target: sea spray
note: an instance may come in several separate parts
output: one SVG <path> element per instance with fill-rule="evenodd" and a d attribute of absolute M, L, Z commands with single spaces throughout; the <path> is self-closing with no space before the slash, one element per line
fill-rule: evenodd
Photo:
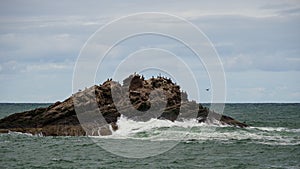
<path fill-rule="evenodd" d="M 236 140 L 247 140 L 257 144 L 284 145 L 296 145 L 300 144 L 300 135 L 299 137 L 300 129 L 290 129 L 282 127 L 260 127 L 238 128 L 227 125 L 215 125 L 204 123 L 199 123 L 193 119 L 172 122 L 167 120 L 151 119 L 145 122 L 139 121 L 135 121 L 126 117 L 122 115 L 118 121 L 119 130 L 112 132 L 112 135 L 106 136 L 92 136 L 95 138 L 118 139 L 136 139 L 140 140 L 163 141 L 200 141 L 215 140 L 222 141 L 226 142 Z"/>

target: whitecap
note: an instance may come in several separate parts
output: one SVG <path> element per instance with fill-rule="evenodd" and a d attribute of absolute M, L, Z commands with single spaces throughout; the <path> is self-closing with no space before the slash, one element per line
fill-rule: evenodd
<path fill-rule="evenodd" d="M 297 133 L 300 129 L 291 129 L 283 127 L 255 127 L 241 128 L 225 125 L 220 125 L 203 123 L 199 123 L 195 120 L 187 120 L 172 122 L 168 120 L 152 119 L 146 122 L 136 121 L 129 119 L 124 116 L 121 116 L 117 123 L 119 130 L 115 131 L 109 136 L 100 136 L 101 138 L 124 139 L 134 139 L 156 141 L 166 141 L 170 140 L 174 141 L 178 141 L 199 140 L 197 141 L 215 140 L 222 141 L 228 143 L 234 142 L 234 140 L 246 140 L 252 143 L 260 144 L 281 145 L 298 145 L 300 142 Z M 283 135 L 281 131 L 292 132 L 290 136 Z"/>

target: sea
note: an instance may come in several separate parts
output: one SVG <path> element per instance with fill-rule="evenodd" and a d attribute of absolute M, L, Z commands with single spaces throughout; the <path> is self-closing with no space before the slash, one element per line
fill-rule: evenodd
<path fill-rule="evenodd" d="M 111 168 L 115 169 L 122 168 L 187 168 L 234 168 L 238 169 L 249 168 L 257 169 L 261 168 L 288 169 L 300 169 L 300 103 L 241 103 L 235 104 L 231 103 L 225 105 L 224 114 L 228 115 L 240 121 L 245 122 L 251 127 L 243 128 L 233 127 L 227 125 L 196 123 L 196 121 L 188 120 L 174 123 L 169 121 L 164 120 L 152 119 L 146 122 L 138 122 L 128 119 L 123 116 L 118 120 L 119 129 L 110 136 L 93 137 L 83 136 L 78 137 L 72 136 L 51 136 L 33 135 L 26 133 L 11 132 L 6 134 L 0 134 L 0 168 Z M 31 103 L 0 103 L 0 118 L 19 112 L 36 108 L 49 106 L 51 104 Z"/>

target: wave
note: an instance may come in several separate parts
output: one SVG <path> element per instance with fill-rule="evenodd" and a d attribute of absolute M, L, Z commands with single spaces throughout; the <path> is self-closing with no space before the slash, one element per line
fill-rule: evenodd
<path fill-rule="evenodd" d="M 294 129 L 283 127 L 255 127 L 255 126 L 244 128 L 240 128 L 227 125 L 216 124 L 198 123 L 195 119 L 172 122 L 168 120 L 152 119 L 145 122 L 135 121 L 122 115 L 116 124 L 120 127 L 117 131 L 113 131 L 111 136 L 89 136 L 93 138 L 110 139 L 132 139 L 156 141 L 178 141 L 188 143 L 211 141 L 220 141 L 223 143 L 241 143 L 245 142 L 249 143 L 275 145 L 300 145 L 300 128 Z M 33 136 L 38 137 L 43 136 L 42 133 L 35 135 L 28 133 L 14 132 L 10 132 L 7 134 L 15 136 Z"/>
<path fill-rule="evenodd" d="M 193 142 L 197 141 L 200 142 L 211 140 L 216 140 L 228 143 L 238 141 L 245 141 L 258 144 L 281 145 L 300 145 L 300 129 L 291 129 L 283 127 L 254 127 L 242 128 L 234 127 L 226 125 L 220 125 L 203 123 L 199 123 L 195 120 L 188 120 L 172 122 L 168 120 L 152 119 L 148 121 L 144 122 L 140 122 L 129 119 L 124 116 L 121 116 L 117 123 L 119 127 L 119 129 L 109 136 L 100 136 L 100 138 L 119 139 L 135 139 L 157 141 L 165 141 L 170 140 L 174 141 Z M 99 139 L 99 136 L 94 137 Z"/>
<path fill-rule="evenodd" d="M 43 137 L 43 134 L 41 133 L 34 134 L 30 133 L 26 133 L 13 131 L 8 131 L 8 134 L 11 135 L 17 135 L 28 136 L 32 136 Z"/>
<path fill-rule="evenodd" d="M 291 129 L 283 127 L 250 127 L 248 128 L 255 129 L 256 129 L 264 131 L 276 131 L 280 132 L 282 131 L 300 133 L 300 129 Z"/>

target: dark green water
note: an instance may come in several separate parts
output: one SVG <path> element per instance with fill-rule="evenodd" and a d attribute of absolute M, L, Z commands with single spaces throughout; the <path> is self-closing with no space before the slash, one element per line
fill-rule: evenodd
<path fill-rule="evenodd" d="M 214 126 L 202 124 L 195 124 L 190 121 L 175 124 L 159 120 L 154 120 L 143 123 L 134 122 L 125 118 L 121 118 L 119 124 L 121 129 L 111 136 L 103 138 L 75 137 L 42 137 L 16 133 L 0 134 L 0 168 L 300 168 L 300 104 L 226 104 L 225 113 L 241 121 L 245 121 L 253 127 L 243 129 L 226 126 Z M 47 106 L 47 104 L 0 104 L 0 118 L 9 114 L 42 106 Z M 142 157 L 146 155 L 146 158 L 126 158 L 129 157 Z"/>

